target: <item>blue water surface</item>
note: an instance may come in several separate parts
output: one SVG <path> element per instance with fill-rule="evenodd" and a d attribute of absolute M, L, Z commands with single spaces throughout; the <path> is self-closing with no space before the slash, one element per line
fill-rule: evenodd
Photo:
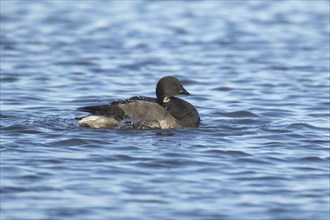
<path fill-rule="evenodd" d="M 0 220 L 56 220 L 61 219 L 98 220 L 121 219 L 130 220 L 165 219 L 214 220 L 329 220 L 330 193 L 329 110 L 330 102 L 329 49 L 329 1 L 316 0 L 262 1 L 112 1 L 95 0 L 67 1 L 57 0 L 49 1 L 1 0 L 1 113 L 0 117 L 1 135 L 1 211 Z M 178 76 L 192 96 L 183 98 L 197 107 L 202 120 L 201 127 L 166 130 L 87 129 L 79 127 L 74 118 L 84 114 L 75 110 L 83 106 L 105 104 L 118 99 L 139 95 L 154 97 L 156 82 L 165 75 Z"/>

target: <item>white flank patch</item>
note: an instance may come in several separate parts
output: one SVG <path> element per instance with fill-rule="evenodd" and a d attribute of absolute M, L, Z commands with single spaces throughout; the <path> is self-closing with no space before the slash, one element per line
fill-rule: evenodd
<path fill-rule="evenodd" d="M 166 120 L 160 120 L 159 123 L 161 129 L 168 129 L 169 127 L 169 126 Z"/>
<path fill-rule="evenodd" d="M 102 116 L 98 116 L 93 115 L 89 116 L 82 118 L 79 122 L 80 125 L 86 126 L 86 125 L 90 127 L 91 128 L 100 128 L 115 127 L 118 125 L 118 121 L 112 118 Z"/>

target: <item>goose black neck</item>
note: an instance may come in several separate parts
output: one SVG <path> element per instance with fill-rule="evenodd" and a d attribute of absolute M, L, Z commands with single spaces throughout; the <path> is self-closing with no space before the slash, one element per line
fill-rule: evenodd
<path fill-rule="evenodd" d="M 159 104 L 163 106 L 165 104 L 164 101 L 165 96 L 162 90 L 158 87 L 156 89 L 156 93 L 157 101 Z"/>

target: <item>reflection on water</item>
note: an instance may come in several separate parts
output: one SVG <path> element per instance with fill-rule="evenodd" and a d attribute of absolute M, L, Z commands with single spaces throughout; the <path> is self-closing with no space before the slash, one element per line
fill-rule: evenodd
<path fill-rule="evenodd" d="M 329 217 L 329 53 L 329 1 L 259 1 L 239 2 L 225 1 L 163 2 L 133 1 L 122 2 L 92 1 L 72 2 L 54 1 L 38 1 L 30 2 L 1 0 L 1 201 L 1 218 L 6 220 L 19 219 L 196 219 L 312 219 L 323 220 Z M 154 96 L 156 82 L 164 75 L 174 75 L 181 79 L 192 97 L 182 97 L 197 107 L 203 121 L 199 129 L 185 129 L 140 131 L 132 130 L 92 130 L 79 127 L 73 118 L 80 115 L 75 109 L 82 106 L 104 104 L 114 100 L 139 95 Z"/>

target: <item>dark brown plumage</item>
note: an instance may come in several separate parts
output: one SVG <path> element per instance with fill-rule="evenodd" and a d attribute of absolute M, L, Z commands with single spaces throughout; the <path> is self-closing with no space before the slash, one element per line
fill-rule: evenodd
<path fill-rule="evenodd" d="M 159 80 L 156 87 L 156 92 L 157 98 L 153 98 L 141 96 L 136 96 L 129 99 L 117 101 L 111 103 L 107 105 L 97 106 L 91 106 L 78 108 L 78 110 L 91 113 L 92 115 L 80 118 L 79 123 L 83 126 L 94 128 L 98 128 L 115 127 L 120 126 L 123 122 L 130 122 L 127 124 L 139 125 L 137 128 L 149 129 L 156 128 L 165 129 L 170 128 L 193 127 L 198 127 L 200 122 L 200 118 L 197 110 L 189 103 L 181 99 L 173 96 L 180 94 L 190 95 L 188 91 L 184 89 L 180 81 L 176 77 L 168 76 Z"/>

